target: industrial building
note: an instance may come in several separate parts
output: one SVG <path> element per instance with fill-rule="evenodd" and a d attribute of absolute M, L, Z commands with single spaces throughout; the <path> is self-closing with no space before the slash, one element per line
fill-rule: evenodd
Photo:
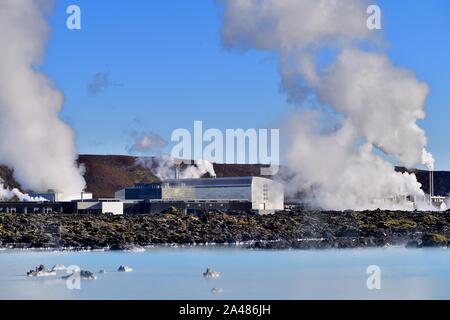
<path fill-rule="evenodd" d="M 115 215 L 128 214 L 156 214 L 174 208 L 181 212 L 188 213 L 196 213 L 210 210 L 255 212 L 261 214 L 273 213 L 278 210 L 284 210 L 284 194 L 282 184 L 266 178 L 258 177 L 229 177 L 225 178 L 183 179 L 175 179 L 165 180 L 160 183 L 142 183 L 119 190 L 115 194 L 115 198 L 109 198 L 93 199 L 91 193 L 82 193 L 79 197 L 75 196 L 70 200 L 63 201 L 57 192 L 50 190 L 46 192 L 30 192 L 29 195 L 38 200 L 29 202 L 0 202 L 0 213 L 56 213 L 89 214 L 111 214 Z"/>
<path fill-rule="evenodd" d="M 84 192 L 80 194 L 73 196 L 66 196 L 61 193 L 57 192 L 53 190 L 47 190 L 49 191 L 41 192 L 27 191 L 27 193 L 30 197 L 38 199 L 45 199 L 45 201 L 54 202 L 70 201 L 71 200 L 75 198 L 79 199 L 80 200 L 85 200 L 92 199 L 93 197 L 92 193 Z"/>
<path fill-rule="evenodd" d="M 120 190 L 115 193 L 115 198 L 123 200 L 141 200 L 160 199 L 162 198 L 161 183 L 140 183 Z"/>
<path fill-rule="evenodd" d="M 115 198 L 127 202 L 125 212 L 130 213 L 137 208 L 129 203 L 135 203 L 142 213 L 157 213 L 172 207 L 188 212 L 203 210 L 226 210 L 253 211 L 263 214 L 284 209 L 284 194 L 282 184 L 266 178 L 258 177 L 226 177 L 224 178 L 182 179 L 173 179 L 165 180 L 160 184 L 155 183 L 149 184 L 138 184 L 115 192 Z"/>
<path fill-rule="evenodd" d="M 243 201 L 251 203 L 251 209 L 267 211 L 276 210 L 282 210 L 284 207 L 284 194 L 282 184 L 266 178 L 258 177 L 228 177 L 224 178 L 186 179 L 174 179 L 162 181 L 162 200 L 201 200 L 216 201 L 220 200 L 235 201 Z"/>
<path fill-rule="evenodd" d="M 122 215 L 124 212 L 124 203 L 117 199 L 88 199 L 90 200 L 75 201 L 76 205 L 76 212 L 80 214 L 92 214 L 94 213 L 105 214 Z"/>
<path fill-rule="evenodd" d="M 0 213 L 10 213 L 25 214 L 29 214 L 36 213 L 34 214 L 43 213 L 75 213 L 76 207 L 76 203 L 72 202 L 0 202 Z"/>
<path fill-rule="evenodd" d="M 95 200 L 91 199 L 86 201 L 54 202 L 47 201 L 41 202 L 0 202 L 0 213 L 16 213 L 21 214 L 44 213 L 48 214 L 53 213 L 80 214 L 108 214 L 119 215 L 123 214 L 123 201 L 112 199 L 99 199 Z"/>

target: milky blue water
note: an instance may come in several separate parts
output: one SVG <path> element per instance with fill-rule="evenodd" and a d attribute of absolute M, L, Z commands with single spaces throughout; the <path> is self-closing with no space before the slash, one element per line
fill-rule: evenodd
<path fill-rule="evenodd" d="M 143 253 L 115 252 L 56 252 L 0 251 L 0 299 L 450 299 L 450 249 L 405 249 L 401 248 L 309 251 L 258 251 L 235 247 L 171 248 L 149 248 Z M 81 282 L 81 290 L 68 290 L 65 280 L 59 278 L 65 274 L 62 270 L 58 275 L 42 278 L 31 278 L 24 275 L 29 270 L 40 264 L 50 267 L 56 264 L 74 265 L 97 273 L 98 280 Z M 380 290 L 369 290 L 366 284 L 368 275 L 365 270 L 371 265 L 378 265 L 381 271 Z M 220 272 L 220 278 L 206 279 L 201 275 L 208 266 Z M 117 269 L 122 263 L 135 269 L 130 273 L 118 273 Z M 212 288 L 220 289 L 218 295 L 211 292 Z M 98 274 L 99 269 L 107 270 L 107 274 Z"/>

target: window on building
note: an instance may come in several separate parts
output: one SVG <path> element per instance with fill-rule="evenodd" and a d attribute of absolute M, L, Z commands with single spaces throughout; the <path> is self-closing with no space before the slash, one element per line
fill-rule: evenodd
<path fill-rule="evenodd" d="M 268 184 L 264 184 L 263 187 L 263 199 L 264 201 L 268 201 L 268 198 L 269 188 Z"/>

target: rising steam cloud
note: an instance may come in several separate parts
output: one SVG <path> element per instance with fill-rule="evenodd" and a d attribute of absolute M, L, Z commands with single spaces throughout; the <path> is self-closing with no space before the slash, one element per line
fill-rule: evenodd
<path fill-rule="evenodd" d="M 63 102 L 63 94 L 57 90 L 45 75 L 38 71 L 37 65 L 42 62 L 46 41 L 50 30 L 45 19 L 45 11 L 51 7 L 51 1 L 41 0 L 0 0 L 0 40 L 3 44 L 0 53 L 0 163 L 7 165 L 14 168 L 14 175 L 24 188 L 40 191 L 52 188 L 63 193 L 64 196 L 72 196 L 82 191 L 85 185 L 81 170 L 76 164 L 77 155 L 74 142 L 74 134 L 70 127 L 61 120 L 59 115 Z"/>
<path fill-rule="evenodd" d="M 10 189 L 4 186 L 4 181 L 0 177 L 0 200 L 3 201 L 9 201 L 15 199 L 24 202 L 34 201 L 41 202 L 47 201 L 48 200 L 41 197 L 31 197 L 29 194 L 23 193 L 18 189 L 16 188 Z"/>
<path fill-rule="evenodd" d="M 429 90 L 427 84 L 417 80 L 412 72 L 396 67 L 382 50 L 383 40 L 376 31 L 369 30 L 366 24 L 369 2 L 365 0 L 348 0 L 344 1 L 328 0 L 231 0 L 221 1 L 224 5 L 222 32 L 223 43 L 227 47 L 245 51 L 254 49 L 277 54 L 282 87 L 289 101 L 303 107 L 286 121 L 288 147 L 285 158 L 290 172 L 285 179 L 287 188 L 291 195 L 307 191 L 316 205 L 326 209 L 373 209 L 379 207 L 394 207 L 393 203 L 379 200 L 399 196 L 411 195 L 421 198 L 424 194 L 414 174 L 396 172 L 394 167 L 386 158 L 392 159 L 404 166 L 411 167 L 421 163 L 433 168 L 432 156 L 425 149 L 427 141 L 425 133 L 415 122 L 425 117 L 424 105 Z"/>
<path fill-rule="evenodd" d="M 160 157 L 143 157 L 137 158 L 136 163 L 141 166 L 150 170 L 161 180 L 172 179 L 176 177 L 176 167 L 181 168 L 179 162 L 174 158 L 170 156 L 164 156 Z M 217 177 L 212 163 L 206 160 L 197 160 L 194 165 L 184 165 L 183 168 L 179 170 L 179 178 L 183 179 L 194 178 L 200 178 L 207 174 L 212 177 Z"/>

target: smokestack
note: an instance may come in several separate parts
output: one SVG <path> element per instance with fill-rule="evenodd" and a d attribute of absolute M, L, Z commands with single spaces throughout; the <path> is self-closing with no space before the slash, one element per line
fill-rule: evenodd
<path fill-rule="evenodd" d="M 430 197 L 434 196 L 434 171 L 432 170 L 430 170 L 429 173 L 430 195 Z"/>
<path fill-rule="evenodd" d="M 432 196 L 435 196 L 434 183 L 434 169 L 432 172 Z"/>
<path fill-rule="evenodd" d="M 175 179 L 179 179 L 180 173 L 180 169 L 178 164 L 175 164 Z"/>
<path fill-rule="evenodd" d="M 434 170 L 429 170 L 429 201 L 430 205 L 434 205 L 433 204 L 432 198 L 434 197 Z"/>

